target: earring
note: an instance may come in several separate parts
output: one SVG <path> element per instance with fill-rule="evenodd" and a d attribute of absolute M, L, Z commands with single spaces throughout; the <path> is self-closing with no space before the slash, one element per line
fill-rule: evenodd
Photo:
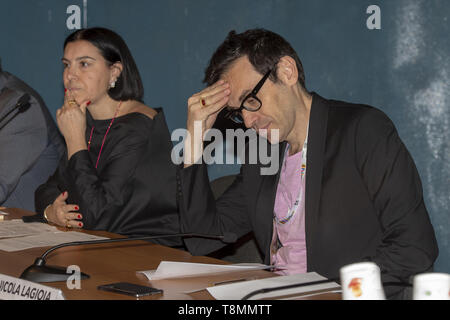
<path fill-rule="evenodd" d="M 116 80 L 112 81 L 110 84 L 110 88 L 115 88 L 116 82 Z"/>

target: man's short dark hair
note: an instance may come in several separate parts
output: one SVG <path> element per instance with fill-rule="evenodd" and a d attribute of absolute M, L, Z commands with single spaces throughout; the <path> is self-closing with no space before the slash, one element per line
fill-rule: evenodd
<path fill-rule="evenodd" d="M 273 32 L 263 29 L 251 29 L 239 34 L 233 30 L 229 32 L 225 40 L 217 49 L 213 55 L 205 72 L 205 77 L 203 82 L 210 85 L 218 81 L 220 78 L 228 69 L 236 59 L 247 56 L 250 62 L 257 72 L 263 75 L 275 66 L 283 56 L 289 56 L 295 60 L 298 71 L 298 82 L 306 91 L 304 70 L 301 62 L 297 54 L 290 44 L 281 36 Z M 276 72 L 272 72 L 269 78 L 274 82 L 278 81 Z"/>
<path fill-rule="evenodd" d="M 89 42 L 98 48 L 104 59 L 111 65 L 117 62 L 121 62 L 123 66 L 123 70 L 117 80 L 115 87 L 108 90 L 109 96 L 115 100 L 136 100 L 142 102 L 143 96 L 143 86 L 141 78 L 135 62 L 128 47 L 123 39 L 115 32 L 105 28 L 95 27 L 96 28 L 81 29 L 76 31 L 67 37 L 64 43 L 64 49 L 69 42 L 73 42 L 79 40 L 84 40 Z"/>

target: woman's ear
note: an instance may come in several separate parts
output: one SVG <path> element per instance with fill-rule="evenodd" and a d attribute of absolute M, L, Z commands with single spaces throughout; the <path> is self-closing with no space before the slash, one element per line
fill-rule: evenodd
<path fill-rule="evenodd" d="M 116 62 L 110 66 L 111 72 L 111 81 L 117 81 L 117 80 L 121 74 L 122 70 L 123 70 L 123 66 L 121 62 Z"/>
<path fill-rule="evenodd" d="M 296 84 L 298 81 L 298 71 L 297 66 L 295 61 L 292 57 L 288 56 L 283 56 L 279 61 L 277 65 L 277 78 L 285 84 L 289 86 Z"/>

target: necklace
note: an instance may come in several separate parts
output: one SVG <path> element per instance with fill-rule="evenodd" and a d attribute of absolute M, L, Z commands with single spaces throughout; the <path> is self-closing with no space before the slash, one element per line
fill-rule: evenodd
<path fill-rule="evenodd" d="M 111 120 L 105 134 L 103 138 L 102 144 L 98 155 L 95 167 L 97 170 L 97 168 L 102 151 L 106 138 L 113 123 L 117 115 L 119 110 L 122 103 L 122 101 L 120 101 L 118 106 L 116 109 L 114 116 Z M 90 151 L 90 149 L 93 133 L 95 127 L 94 126 L 91 128 L 90 137 L 88 143 L 88 151 Z"/>
<path fill-rule="evenodd" d="M 299 191 L 297 199 L 294 203 L 293 207 L 288 209 L 287 215 L 283 218 L 279 219 L 276 215 L 274 212 L 274 220 L 279 224 L 285 225 L 283 224 L 285 224 L 293 217 L 300 205 L 303 201 L 302 192 L 302 188 L 300 188 Z M 300 175 L 302 182 L 302 184 L 306 173 L 307 151 L 308 132 L 309 124 L 307 128 L 307 133 L 302 150 L 302 161 L 300 171 Z M 285 166 L 286 160 L 286 158 L 288 154 L 289 146 L 286 149 L 285 153 L 283 166 Z"/>

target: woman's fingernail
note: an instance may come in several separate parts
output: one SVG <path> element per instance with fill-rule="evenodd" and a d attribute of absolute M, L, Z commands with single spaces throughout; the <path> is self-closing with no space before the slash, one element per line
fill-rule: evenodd
<path fill-rule="evenodd" d="M 64 92 L 67 92 L 67 88 L 64 88 Z"/>
<path fill-rule="evenodd" d="M 79 210 L 79 207 L 77 206 L 74 207 L 75 210 Z"/>
<path fill-rule="evenodd" d="M 78 219 L 81 219 L 82 218 L 81 215 L 78 215 Z"/>
<path fill-rule="evenodd" d="M 87 104 L 88 107 L 91 103 L 91 101 L 88 101 Z"/>
<path fill-rule="evenodd" d="M 78 227 L 82 227 L 82 223 L 77 224 L 80 226 Z"/>

